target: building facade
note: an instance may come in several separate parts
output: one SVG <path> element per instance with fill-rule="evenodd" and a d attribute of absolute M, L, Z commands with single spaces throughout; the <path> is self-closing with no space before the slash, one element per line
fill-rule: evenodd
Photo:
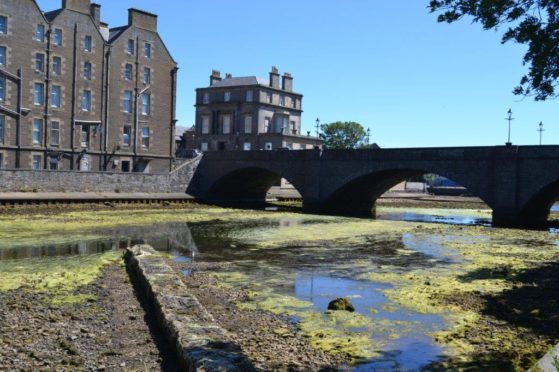
<path fill-rule="evenodd" d="M 277 68 L 273 67 L 268 80 L 261 79 L 254 76 L 233 78 L 229 73 L 222 79 L 220 72 L 214 70 L 210 78 L 210 87 L 196 89 L 196 121 L 195 128 L 197 148 L 203 151 L 237 150 L 312 149 L 321 144 L 320 140 L 309 135 L 301 135 L 302 95 L 293 91 L 293 77 L 287 72 L 281 78 Z"/>
<path fill-rule="evenodd" d="M 115 171 L 162 172 L 171 169 L 174 158 L 175 95 L 177 66 L 157 33 L 157 16 L 140 10 L 130 9 L 128 25 L 112 29 L 100 20 L 101 7 L 86 0 L 63 0 L 61 9 L 43 13 L 34 0 L 1 0 L 0 5 L 0 166 L 5 168 L 96 171 Z"/>

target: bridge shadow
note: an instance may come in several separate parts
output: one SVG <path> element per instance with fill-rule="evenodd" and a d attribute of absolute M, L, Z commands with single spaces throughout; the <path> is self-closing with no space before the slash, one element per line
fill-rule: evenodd
<path fill-rule="evenodd" d="M 473 294 L 462 294 L 460 299 L 454 298 L 449 301 L 465 309 L 479 312 L 490 319 L 483 322 L 484 331 L 472 329 L 466 330 L 462 337 L 482 343 L 485 337 L 497 346 L 493 349 L 474 353 L 467 362 L 460 358 L 449 357 L 430 365 L 428 370 L 514 370 L 530 368 L 547 350 L 542 351 L 542 345 L 553 346 L 559 339 L 559 262 L 553 262 L 537 268 L 516 272 L 507 267 L 475 270 L 460 277 L 462 282 L 474 282 L 478 280 L 503 279 L 511 283 L 513 287 L 498 294 L 479 295 Z M 497 343 L 491 330 L 498 327 L 500 333 L 510 338 Z M 531 345 L 525 350 L 520 349 L 520 345 Z"/>

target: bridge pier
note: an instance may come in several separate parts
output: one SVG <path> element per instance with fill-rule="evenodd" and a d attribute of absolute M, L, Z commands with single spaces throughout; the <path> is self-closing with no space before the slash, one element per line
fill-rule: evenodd
<path fill-rule="evenodd" d="M 529 210 L 519 211 L 513 208 L 497 208 L 493 210 L 492 217 L 492 225 L 496 227 L 523 228 L 543 228 L 548 225 L 549 210 L 545 209 Z"/>

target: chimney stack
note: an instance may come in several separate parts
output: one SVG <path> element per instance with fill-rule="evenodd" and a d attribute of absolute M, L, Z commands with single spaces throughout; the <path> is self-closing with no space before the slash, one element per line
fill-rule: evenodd
<path fill-rule="evenodd" d="M 101 5 L 94 3 L 93 2 L 90 6 L 90 13 L 93 18 L 97 26 L 99 26 L 101 22 Z"/>
<path fill-rule="evenodd" d="M 231 75 L 233 74 L 227 73 L 226 72 L 225 79 L 232 79 L 233 76 Z"/>
<path fill-rule="evenodd" d="M 286 72 L 285 72 L 282 77 L 282 89 L 288 92 L 292 92 L 293 90 L 293 78 L 290 73 Z"/>
<path fill-rule="evenodd" d="M 222 80 L 220 71 L 216 70 L 212 70 L 212 73 L 210 77 L 210 86 L 214 85 L 216 83 L 221 81 Z"/>
<path fill-rule="evenodd" d="M 270 82 L 269 80 L 270 87 L 278 89 L 280 89 L 280 75 L 278 70 L 277 67 L 273 66 L 271 71 L 270 74 Z"/>
<path fill-rule="evenodd" d="M 76 11 L 85 14 L 91 14 L 90 12 L 91 4 L 90 0 L 62 0 L 62 5 L 63 9 L 68 9 Z"/>
<path fill-rule="evenodd" d="M 128 26 L 134 26 L 150 31 L 157 32 L 157 15 L 138 9 L 130 8 L 129 11 L 129 17 Z"/>

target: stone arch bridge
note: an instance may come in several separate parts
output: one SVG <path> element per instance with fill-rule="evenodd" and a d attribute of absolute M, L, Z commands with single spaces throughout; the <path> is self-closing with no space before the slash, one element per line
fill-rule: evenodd
<path fill-rule="evenodd" d="M 188 193 L 202 200 L 211 201 L 265 201 L 267 190 L 283 176 L 302 194 L 304 210 L 317 213 L 364 217 L 374 217 L 375 200 L 396 184 L 413 176 L 432 173 L 446 177 L 467 188 L 470 193 L 482 199 L 493 211 L 493 224 L 498 226 L 521 227 L 537 227 L 546 223 L 551 207 L 559 195 L 559 146 L 501 146 L 495 147 L 416 148 L 404 149 L 338 150 L 222 152 L 206 153 L 200 162 L 187 189 Z"/>

